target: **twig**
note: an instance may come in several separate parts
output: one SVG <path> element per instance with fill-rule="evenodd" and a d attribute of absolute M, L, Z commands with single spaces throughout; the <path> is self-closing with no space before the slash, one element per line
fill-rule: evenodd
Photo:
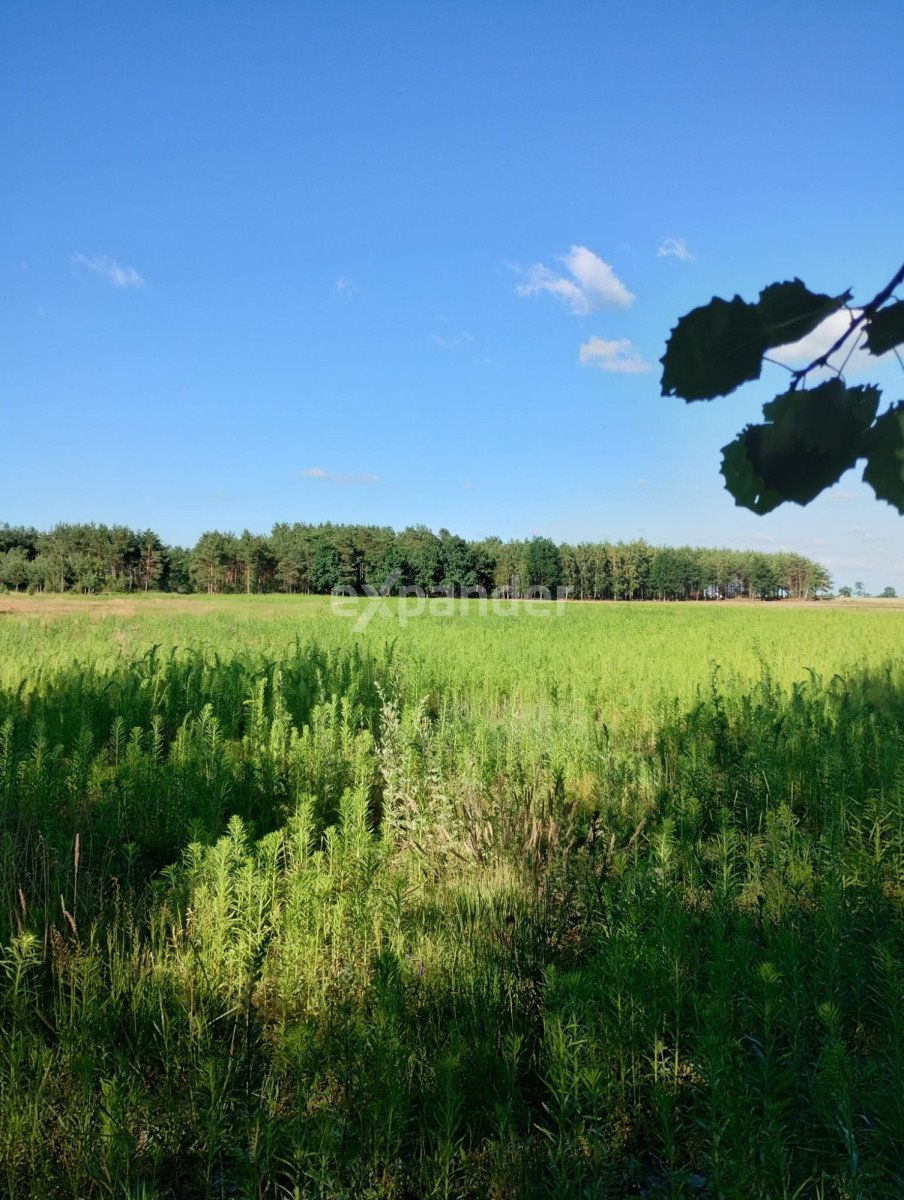
<path fill-rule="evenodd" d="M 786 370 L 793 375 L 795 374 L 795 370 L 787 364 L 781 362 L 777 359 L 772 358 L 768 355 L 763 355 L 763 361 L 780 367 Z"/>
<path fill-rule="evenodd" d="M 793 371 L 789 391 L 794 391 L 810 372 L 819 368 L 828 366 L 828 361 L 847 340 L 855 329 L 863 325 L 892 295 L 895 290 L 904 280 L 904 265 L 903 263 L 891 281 L 866 304 L 860 310 L 857 316 L 851 315 L 852 319 L 848 328 L 827 351 L 804 367 Z"/>

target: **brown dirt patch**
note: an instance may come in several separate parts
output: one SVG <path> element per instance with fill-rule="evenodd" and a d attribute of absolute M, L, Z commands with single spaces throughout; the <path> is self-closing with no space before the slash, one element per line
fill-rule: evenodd
<path fill-rule="evenodd" d="M 86 613 L 98 618 L 109 616 L 131 616 L 146 612 L 202 612 L 215 606 L 204 597 L 192 598 L 177 596 L 168 597 L 156 596 L 138 598 L 102 596 L 71 596 L 67 594 L 31 595 L 8 593 L 0 597 L 0 615 L 11 614 L 50 617 L 57 617 Z"/>

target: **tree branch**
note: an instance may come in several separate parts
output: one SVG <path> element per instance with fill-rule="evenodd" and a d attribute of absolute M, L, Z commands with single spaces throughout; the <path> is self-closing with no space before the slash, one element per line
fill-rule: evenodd
<path fill-rule="evenodd" d="M 789 391 L 795 391 L 799 385 L 811 371 L 828 366 L 828 360 L 840 349 L 855 330 L 860 328 L 892 295 L 897 287 L 904 281 L 904 263 L 889 283 L 864 306 L 856 317 L 852 316 L 851 322 L 848 328 L 824 354 L 815 359 L 803 368 L 793 371 Z"/>

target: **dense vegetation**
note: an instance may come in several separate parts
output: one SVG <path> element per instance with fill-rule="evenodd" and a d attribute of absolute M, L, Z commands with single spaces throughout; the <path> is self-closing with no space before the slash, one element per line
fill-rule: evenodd
<path fill-rule="evenodd" d="M 389 604 L 359 636 L 320 599 L 234 597 L 127 617 L 104 616 L 103 600 L 81 616 L 0 616 L 0 1188 L 13 1197 L 368 1197 L 894 1197 L 904 1190 L 904 712 L 901 612 L 698 606 L 569 607 L 549 620 L 466 614 L 394 622 Z"/>
<path fill-rule="evenodd" d="M 389 579 L 395 591 L 403 587 L 466 594 L 481 589 L 507 596 L 525 592 L 529 587 L 562 588 L 575 599 L 676 599 L 814 597 L 827 590 L 831 581 L 823 566 L 798 554 L 650 546 L 645 541 L 557 544 L 546 538 L 504 542 L 494 537 L 471 543 L 443 529 L 437 534 L 420 525 L 398 532 L 379 526 L 276 524 L 269 536 L 206 531 L 191 550 L 165 545 L 152 530 L 137 531 L 121 526 L 61 524 L 46 532 L 0 525 L 0 587 L 31 591 L 122 592 L 158 590 L 186 593 L 327 593 L 338 587 L 381 589 Z"/>

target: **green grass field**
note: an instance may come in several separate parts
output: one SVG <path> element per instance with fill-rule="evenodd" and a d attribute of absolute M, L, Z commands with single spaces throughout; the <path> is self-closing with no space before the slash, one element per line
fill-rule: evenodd
<path fill-rule="evenodd" d="M 360 633 L 323 598 L 255 597 L 67 601 L 5 597 L 0 623 L 0 1192 L 15 1198 L 418 1197 L 898 1197 L 904 1185 L 904 611 L 888 605 L 581 604 L 481 615 L 476 603 L 445 618 L 387 604 Z"/>

